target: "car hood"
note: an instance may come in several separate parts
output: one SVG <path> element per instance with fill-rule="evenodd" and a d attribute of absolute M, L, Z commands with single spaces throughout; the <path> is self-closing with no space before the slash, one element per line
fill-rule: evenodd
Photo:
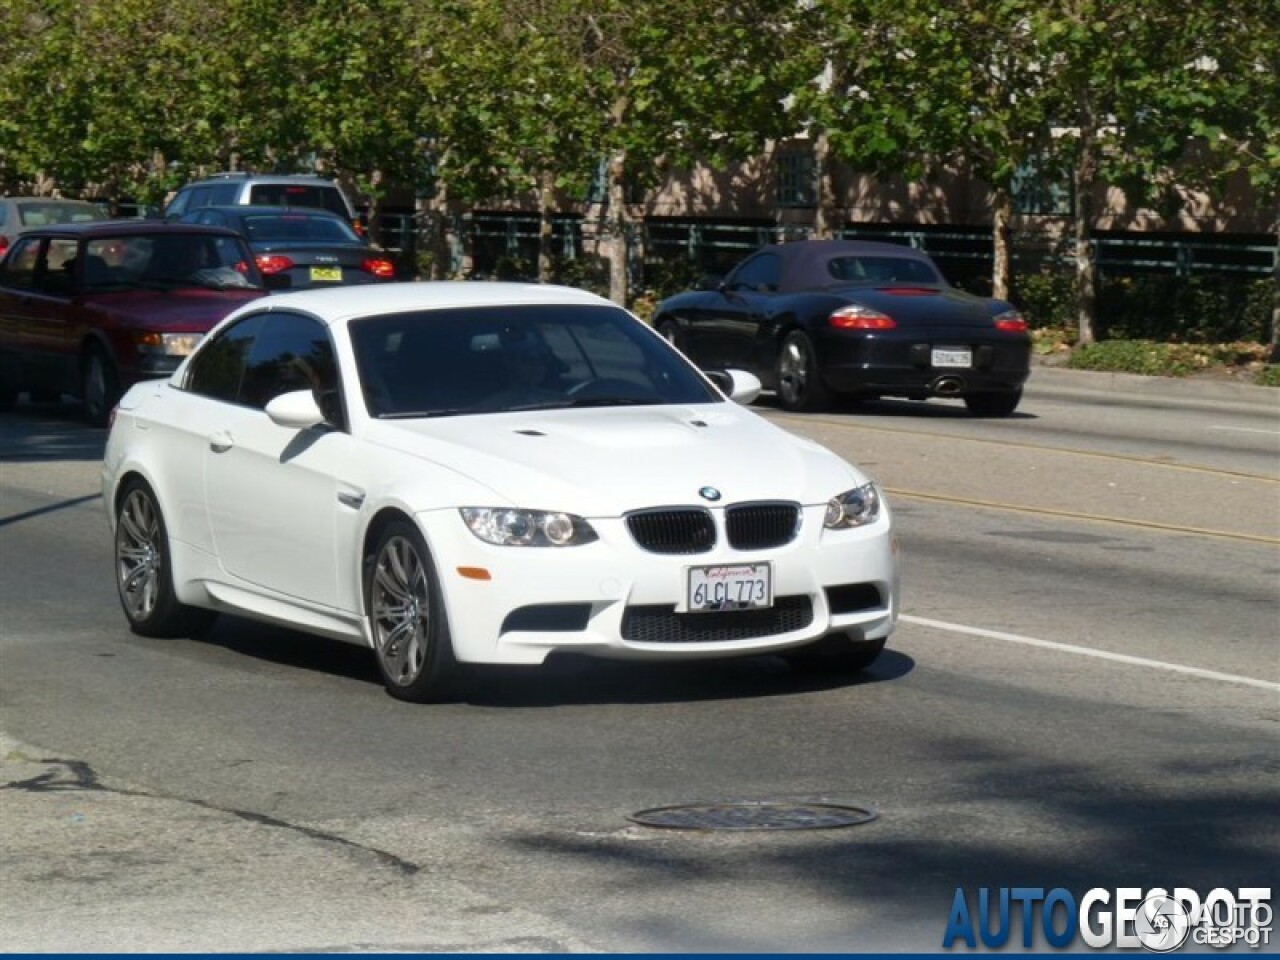
<path fill-rule="evenodd" d="M 170 291 L 134 290 L 94 294 L 84 297 L 82 302 L 89 310 L 109 316 L 117 325 L 178 332 L 205 332 L 233 310 L 254 299 L 264 296 L 266 291 L 243 289 L 216 290 L 191 288 L 180 288 Z"/>
<path fill-rule="evenodd" d="M 573 512 L 588 517 L 618 516 L 627 511 L 649 507 L 696 504 L 711 505 L 699 491 L 712 486 L 721 494 L 718 505 L 761 499 L 793 500 L 804 504 L 824 503 L 836 494 L 867 481 L 859 471 L 819 445 L 786 432 L 736 404 L 719 404 L 526 412 L 373 423 L 371 440 L 384 446 L 446 467 L 493 491 L 495 501 L 474 506 L 512 506 Z"/>

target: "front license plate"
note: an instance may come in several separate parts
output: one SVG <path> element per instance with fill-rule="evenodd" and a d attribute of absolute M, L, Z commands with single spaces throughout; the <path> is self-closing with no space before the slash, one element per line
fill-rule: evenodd
<path fill-rule="evenodd" d="M 933 348 L 931 358 L 932 366 L 940 368 L 968 368 L 972 366 L 972 352 L 970 348 Z"/>
<path fill-rule="evenodd" d="M 310 269 L 310 279 L 314 282 L 341 282 L 342 278 L 342 271 L 340 267 L 328 267 L 312 266 Z"/>
<path fill-rule="evenodd" d="M 727 566 L 709 566 L 688 568 L 687 612 L 699 612 L 768 608 L 772 606 L 771 566 L 767 563 Z"/>

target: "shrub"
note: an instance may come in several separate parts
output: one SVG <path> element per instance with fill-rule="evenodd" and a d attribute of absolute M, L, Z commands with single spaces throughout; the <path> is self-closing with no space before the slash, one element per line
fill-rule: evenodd
<path fill-rule="evenodd" d="M 1101 341 L 1077 348 L 1066 363 L 1069 368 L 1159 376 L 1183 376 L 1212 368 L 1246 368 L 1261 364 L 1267 349 L 1259 343 L 1237 342 L 1222 344 L 1161 343 L 1148 340 L 1131 340 L 1113 339 Z"/>
<path fill-rule="evenodd" d="M 1257 373 L 1253 381 L 1256 384 L 1261 386 L 1280 387 L 1280 364 L 1267 364 Z"/>

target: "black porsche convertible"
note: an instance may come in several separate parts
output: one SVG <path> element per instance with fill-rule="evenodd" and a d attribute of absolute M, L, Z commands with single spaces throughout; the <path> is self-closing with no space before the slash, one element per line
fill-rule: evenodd
<path fill-rule="evenodd" d="M 1009 416 L 1017 408 L 1029 370 L 1031 344 L 1025 320 L 1009 301 L 977 297 L 950 286 L 927 254 L 896 244 L 843 240 L 814 240 L 761 247 L 736 266 L 724 279 L 660 302 L 653 319 L 655 328 L 703 369 L 747 369 L 776 391 L 780 406 L 791 411 L 822 411 L 838 395 L 962 399 L 971 413 L 980 416 Z"/>

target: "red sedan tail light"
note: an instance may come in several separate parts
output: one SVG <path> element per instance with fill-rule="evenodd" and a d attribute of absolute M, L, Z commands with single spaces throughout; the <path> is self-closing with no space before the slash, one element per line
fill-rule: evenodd
<path fill-rule="evenodd" d="M 3 257 L 8 248 L 10 242 L 8 237 L 0 235 L 0 257 Z"/>
<path fill-rule="evenodd" d="M 854 330 L 881 330 L 894 328 L 897 324 L 891 317 L 871 308 L 858 304 L 849 304 L 834 311 L 829 318 L 829 325 L 837 329 Z"/>
<path fill-rule="evenodd" d="M 1010 310 L 997 315 L 994 319 L 995 329 L 1004 332 L 1026 332 L 1028 328 L 1026 321 L 1018 311 Z"/>
<path fill-rule="evenodd" d="M 392 278 L 395 274 L 395 269 L 394 265 L 390 260 L 378 258 L 370 258 L 364 260 L 361 268 L 379 278 Z"/>
<path fill-rule="evenodd" d="M 294 265 L 293 261 L 287 256 L 276 254 L 265 254 L 255 257 L 255 261 L 260 271 L 265 275 L 275 274 L 289 269 Z"/>

